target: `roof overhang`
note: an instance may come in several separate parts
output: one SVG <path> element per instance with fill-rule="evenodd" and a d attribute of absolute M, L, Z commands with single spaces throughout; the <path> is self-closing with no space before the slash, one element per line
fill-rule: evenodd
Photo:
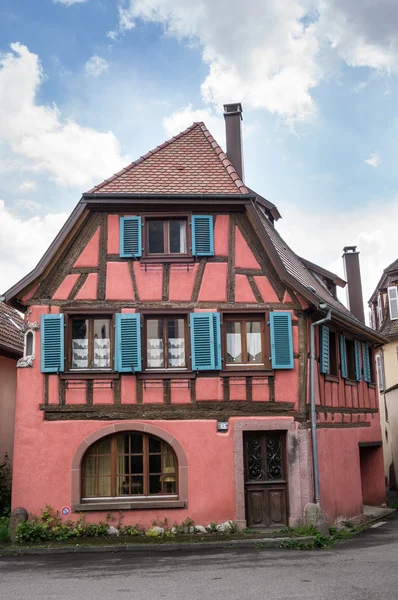
<path fill-rule="evenodd" d="M 325 269 L 324 268 L 301 257 L 299 258 L 307 267 L 315 272 L 319 275 L 331 280 L 335 284 L 342 288 L 344 288 L 347 284 L 347 282 L 341 278 L 336 274 Z"/>

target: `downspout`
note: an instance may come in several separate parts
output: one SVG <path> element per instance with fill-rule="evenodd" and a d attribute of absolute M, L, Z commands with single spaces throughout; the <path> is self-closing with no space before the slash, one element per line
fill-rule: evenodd
<path fill-rule="evenodd" d="M 315 342 L 315 327 L 318 327 L 331 320 L 331 309 L 328 305 L 321 303 L 319 306 L 320 309 L 329 309 L 326 317 L 316 322 L 311 323 L 310 334 L 310 396 L 311 408 L 312 450 L 313 458 L 314 480 L 315 502 L 320 507 L 319 467 L 318 458 L 317 435 L 316 409 L 315 398 L 315 365 L 316 361 Z"/>

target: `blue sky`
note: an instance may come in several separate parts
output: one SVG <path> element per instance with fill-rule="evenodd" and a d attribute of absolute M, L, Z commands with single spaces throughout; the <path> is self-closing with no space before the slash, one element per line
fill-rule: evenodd
<path fill-rule="evenodd" d="M 0 14 L 0 289 L 6 289 L 33 267 L 77 201 L 81 193 L 196 120 L 204 120 L 215 137 L 224 145 L 222 102 L 242 101 L 244 110 L 245 182 L 278 206 L 284 219 L 277 226 L 293 249 L 324 266 L 341 271 L 340 254 L 344 245 L 357 243 L 361 251 L 365 293 L 369 295 L 380 276 L 381 269 L 396 258 L 394 216 L 398 209 L 397 196 L 398 170 L 394 167 L 398 148 L 398 36 L 396 28 L 398 5 L 394 0 L 369 0 L 365 5 L 357 0 L 252 0 L 249 4 L 239 0 L 120 0 L 2 0 Z"/>

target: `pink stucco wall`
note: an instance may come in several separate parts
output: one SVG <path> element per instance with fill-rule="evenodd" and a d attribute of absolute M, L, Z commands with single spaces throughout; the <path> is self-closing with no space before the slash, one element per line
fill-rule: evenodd
<path fill-rule="evenodd" d="M 14 432 L 14 421 L 15 413 L 16 393 L 17 377 L 16 360 L 2 356 L 0 356 L 0 463 L 6 452 L 12 460 L 13 454 Z"/>

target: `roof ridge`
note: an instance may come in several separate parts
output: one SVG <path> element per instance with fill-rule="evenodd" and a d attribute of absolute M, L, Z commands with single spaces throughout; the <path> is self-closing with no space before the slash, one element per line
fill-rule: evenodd
<path fill-rule="evenodd" d="M 236 186 L 240 192 L 244 194 L 249 193 L 248 189 L 240 178 L 235 168 L 225 153 L 207 128 L 204 122 L 199 122 L 198 124 L 210 145 L 216 154 L 229 175 Z"/>
<path fill-rule="evenodd" d="M 137 160 L 133 161 L 109 178 L 104 180 L 99 184 L 95 186 L 86 193 L 94 193 L 123 174 L 129 171 L 140 164 L 144 161 L 158 152 L 165 147 L 169 145 L 176 140 L 182 137 L 191 131 L 196 127 L 205 124 L 202 122 L 194 122 L 193 124 L 178 134 L 172 137 L 140 157 Z"/>

